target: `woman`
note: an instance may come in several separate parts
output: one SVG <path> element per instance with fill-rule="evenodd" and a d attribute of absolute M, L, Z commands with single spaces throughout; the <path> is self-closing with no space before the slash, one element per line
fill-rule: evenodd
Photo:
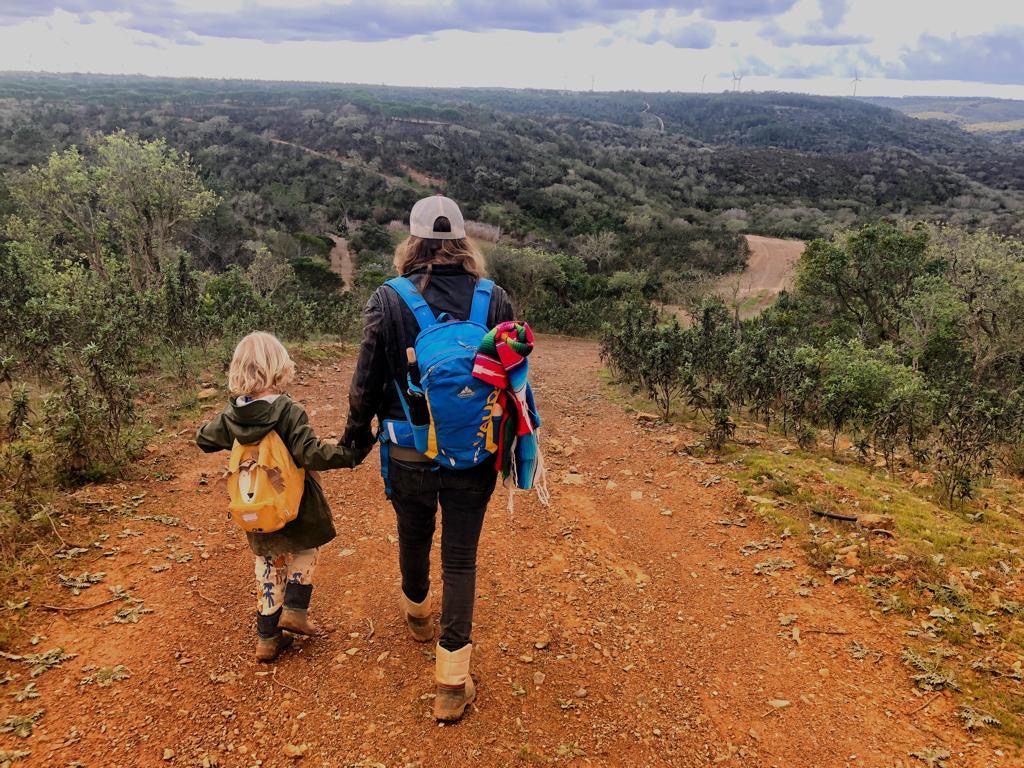
<path fill-rule="evenodd" d="M 397 519 L 402 587 L 399 604 L 412 637 L 422 643 L 434 639 L 429 576 L 430 553 L 438 504 L 441 509 L 441 551 L 443 592 L 439 640 L 436 651 L 434 716 L 441 721 L 459 720 L 476 695 L 469 669 L 472 651 L 471 634 L 475 594 L 477 549 L 486 508 L 496 483 L 496 469 L 491 459 L 469 469 L 445 469 L 415 449 L 389 443 L 386 458 L 382 450 L 382 472 Z M 463 215 L 454 201 L 439 195 L 418 201 L 410 213 L 410 235 L 396 250 L 394 263 L 398 274 L 412 281 L 436 317 L 444 313 L 456 320 L 468 319 L 478 281 L 483 277 L 483 258 L 466 236 Z M 350 390 L 350 410 L 342 445 L 363 449 L 374 440 L 370 423 L 375 415 L 380 423 L 407 419 L 395 382 L 407 382 L 408 367 L 406 349 L 413 346 L 420 327 L 412 311 L 390 285 L 378 288 L 365 307 L 364 336 Z M 487 314 L 488 329 L 513 317 L 512 305 L 503 288 L 493 287 Z"/>

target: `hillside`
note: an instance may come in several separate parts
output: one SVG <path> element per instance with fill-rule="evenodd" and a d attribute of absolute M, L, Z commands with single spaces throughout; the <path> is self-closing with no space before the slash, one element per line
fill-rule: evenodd
<path fill-rule="evenodd" d="M 863 100 L 876 105 L 899 111 L 912 117 L 923 119 L 941 120 L 955 124 L 970 132 L 984 134 L 990 137 L 1007 139 L 1018 142 L 1024 142 L 1024 101 L 1020 100 L 988 98 L 932 97 L 910 97 L 894 98 L 876 97 Z"/>
<path fill-rule="evenodd" d="M 9 698 L 0 731 L 0 763 L 246 766 L 480 764 L 878 766 L 1017 766 L 1024 737 L 1024 551 L 1024 240 L 991 232 L 1024 228 L 1016 149 L 938 121 L 923 121 L 860 102 L 776 94 L 685 95 L 423 90 L 341 85 L 7 75 L 0 87 L 0 563 L 9 587 L 0 616 L 0 684 Z M 291 393 L 326 440 L 340 433 L 365 301 L 387 276 L 411 202 L 440 188 L 457 198 L 487 240 L 486 268 L 539 335 L 529 368 L 541 410 L 553 505 L 523 494 L 513 515 L 493 504 L 482 541 L 474 655 L 481 697 L 460 728 L 438 728 L 431 718 L 430 652 L 407 642 L 395 604 L 395 523 L 373 465 L 324 477 L 340 538 L 324 550 L 314 608 L 329 634 L 299 644 L 271 668 L 250 660 L 252 557 L 223 513 L 216 479 L 225 459 L 190 449 L 196 426 L 226 401 L 225 371 L 239 338 L 257 327 L 283 338 L 299 366 Z M 658 310 L 677 304 L 686 323 Z"/>
<path fill-rule="evenodd" d="M 346 85 L 9 74 L 0 78 L 0 169 L 22 168 L 93 133 L 122 128 L 146 138 L 162 137 L 200 162 L 211 185 L 226 196 L 240 225 L 319 232 L 340 219 L 400 220 L 413 200 L 431 188 L 423 180 L 444 180 L 446 192 L 463 202 L 471 218 L 500 226 L 515 238 L 564 246 L 573 236 L 610 229 L 669 248 L 682 237 L 673 222 L 686 225 L 704 241 L 720 230 L 808 238 L 881 216 L 922 218 L 1020 232 L 1024 167 L 1019 151 L 941 122 L 924 122 L 860 101 L 789 94 L 706 94 L 574 93 L 480 89 L 437 90 Z M 714 267 L 721 272 L 732 268 L 727 257 Z M 293 144 L 323 153 L 319 157 L 287 145 Z M 693 263 L 693 254 L 681 253 L 680 261 Z"/>

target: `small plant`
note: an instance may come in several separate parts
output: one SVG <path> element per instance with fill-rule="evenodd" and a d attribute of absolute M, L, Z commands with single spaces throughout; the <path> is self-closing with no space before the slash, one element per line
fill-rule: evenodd
<path fill-rule="evenodd" d="M 94 684 L 100 687 L 110 687 L 114 682 L 127 679 L 131 676 L 127 669 L 123 665 L 119 664 L 112 667 L 94 669 L 91 674 L 83 678 L 80 682 L 80 686 Z M 82 671 L 90 671 L 87 668 Z"/>
<path fill-rule="evenodd" d="M 906 664 L 916 670 L 916 674 L 912 674 L 912 678 L 920 689 L 927 691 L 935 691 L 947 689 L 954 690 L 959 690 L 959 686 L 952 672 L 945 669 L 936 661 L 922 657 L 912 649 L 904 648 L 901 658 Z"/>
<path fill-rule="evenodd" d="M 37 677 L 49 670 L 60 666 L 65 662 L 77 656 L 73 653 L 66 653 L 62 647 L 56 647 L 43 653 L 18 655 L 0 651 L 0 658 L 23 663 L 31 667 L 30 674 L 32 678 Z"/>
<path fill-rule="evenodd" d="M 930 768 L 945 768 L 946 762 L 950 757 L 950 752 L 945 749 L 937 747 L 928 747 L 911 751 L 909 755 L 916 758 L 924 763 Z"/>
<path fill-rule="evenodd" d="M 992 727 L 997 728 L 1001 727 L 1001 722 L 996 718 L 990 714 L 978 711 L 969 706 L 962 706 L 958 710 L 957 714 L 963 723 L 965 729 L 969 731 L 973 731 L 988 727 Z"/>
<path fill-rule="evenodd" d="M 106 572 L 83 572 L 76 575 L 71 575 L 59 574 L 58 579 L 59 583 L 70 590 L 73 595 L 78 596 L 82 590 L 88 589 L 102 581 L 106 576 Z"/>
<path fill-rule="evenodd" d="M 8 440 L 15 440 L 27 426 L 32 413 L 28 388 L 23 384 L 13 385 L 10 394 L 10 404 L 6 421 L 6 435 Z"/>
<path fill-rule="evenodd" d="M 8 715 L 0 725 L 0 733 L 10 733 L 21 738 L 28 738 L 32 733 L 34 724 L 44 716 L 44 710 L 39 710 L 34 713 L 26 716 L 16 715 Z"/>
<path fill-rule="evenodd" d="M 706 434 L 709 447 L 716 452 L 721 451 L 725 443 L 735 437 L 736 425 L 730 415 L 731 403 L 723 386 L 717 385 L 711 390 L 709 428 Z"/>

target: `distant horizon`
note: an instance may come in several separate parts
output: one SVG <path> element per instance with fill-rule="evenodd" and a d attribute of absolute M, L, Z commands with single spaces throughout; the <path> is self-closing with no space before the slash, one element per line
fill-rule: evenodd
<path fill-rule="evenodd" d="M 770 88 L 758 89 L 750 88 L 734 91 L 727 88 L 701 91 L 695 90 L 622 88 L 618 89 L 582 89 L 530 86 L 490 85 L 420 85 L 379 82 L 361 82 L 357 81 L 199 75 L 150 74 L 142 72 L 124 72 L 61 70 L 34 70 L 2 69 L 0 76 L 71 76 L 150 79 L 155 80 L 191 80 L 211 82 L 234 82 L 247 83 L 324 85 L 429 90 L 468 90 L 525 91 L 582 94 L 607 94 L 628 93 L 651 94 L 706 95 L 784 93 L 868 101 L 874 100 L 927 99 L 982 99 L 992 101 L 1024 102 L 1024 97 L 1016 98 L 1008 96 L 985 95 L 980 93 L 942 94 L 907 93 L 895 95 L 825 93 L 807 90 Z"/>
<path fill-rule="evenodd" d="M 481 3 L 475 0 L 169 0 L 157 3 L 123 0 L 10 0 L 0 3 L 0 70 L 240 79 L 259 81 L 377 83 L 401 87 L 496 87 L 581 92 L 715 92 L 741 90 L 872 97 L 938 96 L 1024 100 L 1024 4 L 1008 4 L 1003 0 L 899 0 L 558 0 L 542 3 Z"/>

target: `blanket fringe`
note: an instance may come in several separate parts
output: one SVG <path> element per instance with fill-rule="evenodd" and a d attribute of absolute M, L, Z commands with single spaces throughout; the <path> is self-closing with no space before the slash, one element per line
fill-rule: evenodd
<path fill-rule="evenodd" d="M 536 461 L 536 469 L 533 484 L 533 488 L 540 503 L 545 507 L 550 505 L 550 493 L 546 468 L 542 451 L 538 439 L 538 449 Z M 510 473 L 504 480 L 503 484 L 507 490 L 507 510 L 510 515 L 514 513 L 514 499 L 518 486 L 518 468 L 513 449 L 511 458 Z"/>

